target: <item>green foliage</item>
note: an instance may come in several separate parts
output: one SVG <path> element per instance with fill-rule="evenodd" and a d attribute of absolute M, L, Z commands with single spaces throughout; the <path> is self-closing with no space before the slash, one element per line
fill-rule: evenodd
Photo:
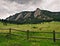
<path fill-rule="evenodd" d="M 49 40 L 43 39 L 45 40 L 41 39 L 38 39 L 32 38 L 29 40 L 25 39 L 27 38 L 23 36 L 27 34 L 25 33 L 27 32 L 24 32 L 12 30 L 12 33 L 15 34 L 19 34 L 20 35 L 21 33 L 22 36 L 19 36 L 11 35 L 11 38 L 5 36 L 8 34 L 0 34 L 0 46 L 60 46 L 60 40 L 56 40 L 55 44 L 53 41 L 54 40 Z M 54 29 L 56 32 L 60 32 L 60 22 L 56 22 L 52 21 L 54 22 L 46 22 L 38 24 L 19 24 L 19 25 L 7 23 L 7 25 L 3 25 L 2 21 L 1 23 L 0 21 L 0 28 L 5 28 L 3 29 L 10 28 L 26 31 L 27 30 L 31 31 L 42 32 L 52 32 Z M 43 33 L 45 34 L 37 33 L 29 33 L 30 36 L 35 36 L 48 37 L 52 37 L 53 34 L 47 34 Z M 5 33 L 3 32 L 8 33 L 8 30 L 0 30 L 0 32 L 2 32 Z M 59 38 L 60 38 L 60 34 L 56 34 L 56 37 Z M 33 27 L 34 27 L 34 28 L 33 29 Z"/>

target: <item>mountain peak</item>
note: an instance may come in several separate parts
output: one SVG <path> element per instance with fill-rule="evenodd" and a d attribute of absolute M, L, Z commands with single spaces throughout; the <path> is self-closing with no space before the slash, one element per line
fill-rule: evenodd
<path fill-rule="evenodd" d="M 38 7 L 36 10 L 40 10 Z"/>
<path fill-rule="evenodd" d="M 34 16 L 36 17 L 40 15 L 41 13 L 41 11 L 38 7 L 35 11 Z"/>
<path fill-rule="evenodd" d="M 16 13 L 16 14 L 7 18 L 6 19 L 6 20 L 11 21 L 15 22 L 13 21 L 15 21 L 19 23 L 38 23 L 42 21 L 49 21 L 53 20 L 56 21 L 54 20 L 60 21 L 60 12 L 51 12 L 46 10 L 42 10 L 38 8 L 36 10 L 31 12 L 32 11 L 24 11 L 20 13 Z"/>

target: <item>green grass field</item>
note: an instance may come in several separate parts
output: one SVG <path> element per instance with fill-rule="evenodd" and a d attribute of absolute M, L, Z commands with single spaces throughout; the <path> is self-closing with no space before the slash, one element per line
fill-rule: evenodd
<path fill-rule="evenodd" d="M 8 22 L 7 27 L 5 24 L 4 26 L 2 22 L 0 22 L 0 28 L 8 29 L 9 28 L 20 30 L 22 30 L 20 31 L 18 31 L 12 30 L 12 33 L 17 34 L 21 34 L 22 36 L 19 36 L 11 35 L 10 38 L 6 36 L 7 34 L 0 34 L 0 46 L 60 46 L 60 40 L 56 40 L 55 44 L 53 41 L 53 40 L 40 39 L 30 38 L 30 40 L 27 40 L 26 37 L 23 36 L 27 34 L 25 33 L 27 32 L 21 32 L 21 31 L 25 31 L 29 30 L 29 31 L 42 32 L 52 32 L 54 29 L 56 32 L 60 32 L 60 22 L 56 22 L 52 21 L 53 22 L 48 22 L 50 23 L 46 22 L 39 24 L 19 24 L 21 25 L 13 24 L 9 24 Z M 44 34 L 36 33 L 30 33 L 30 36 L 37 36 L 48 37 L 52 37 L 52 34 L 48 34 L 42 33 Z M 7 32 L 8 33 L 8 30 L 0 30 L 0 32 L 4 32 L 2 33 L 6 32 L 5 33 Z M 56 34 L 56 37 L 59 38 L 60 38 L 60 34 Z"/>

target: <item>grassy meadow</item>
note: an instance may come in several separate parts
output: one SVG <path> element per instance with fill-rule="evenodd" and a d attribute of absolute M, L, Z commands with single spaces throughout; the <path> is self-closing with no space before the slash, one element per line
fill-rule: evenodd
<path fill-rule="evenodd" d="M 37 32 L 53 32 L 54 29 L 56 32 L 60 32 L 60 22 L 56 22 L 52 21 L 53 22 L 46 22 L 38 24 L 11 24 L 7 23 L 7 25 L 3 25 L 2 21 L 1 23 L 0 21 L 0 28 L 7 29 L 11 28 L 14 29 L 21 30 L 19 31 L 12 30 L 12 33 L 15 34 L 19 34 L 19 36 L 11 35 L 9 39 L 9 35 L 8 37 L 7 34 L 0 34 L 0 46 L 60 46 L 60 40 L 56 40 L 55 44 L 53 41 L 54 40 L 41 39 L 30 38 L 28 41 L 27 38 L 23 35 L 26 35 L 26 32 L 20 32 L 23 31 L 28 31 L 26 30 Z M 35 36 L 48 37 L 52 37 L 53 34 L 49 34 L 41 33 L 29 33 L 30 36 Z M 9 30 L 0 30 L 0 33 L 8 33 Z M 56 38 L 60 38 L 60 34 L 56 34 Z M 21 37 L 20 35 L 21 33 Z"/>

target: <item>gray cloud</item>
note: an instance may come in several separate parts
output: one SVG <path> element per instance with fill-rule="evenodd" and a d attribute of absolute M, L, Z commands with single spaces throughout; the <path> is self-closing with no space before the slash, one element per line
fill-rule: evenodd
<path fill-rule="evenodd" d="M 31 4 L 29 3 L 35 4 L 39 2 L 41 3 L 42 0 L 3 0 L 5 1 L 13 3 L 14 2 L 21 4 Z"/>
<path fill-rule="evenodd" d="M 26 4 L 30 2 L 31 1 L 33 0 L 4 0 L 10 2 L 15 2 L 21 4 Z"/>
<path fill-rule="evenodd" d="M 9 17 L 8 16 L 16 13 L 19 12 L 26 10 L 35 10 L 38 6 L 38 8 L 52 11 L 60 11 L 60 0 L 0 0 L 0 16 L 1 20 L 3 18 Z"/>

